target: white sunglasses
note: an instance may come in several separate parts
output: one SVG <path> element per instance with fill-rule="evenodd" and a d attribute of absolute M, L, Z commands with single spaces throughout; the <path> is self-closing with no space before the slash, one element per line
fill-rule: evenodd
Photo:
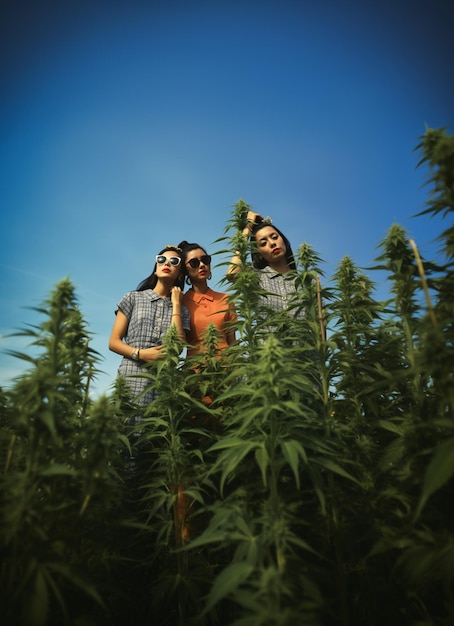
<path fill-rule="evenodd" d="M 181 262 L 181 258 L 177 256 L 166 257 L 165 255 L 157 255 L 156 258 L 156 264 L 161 265 L 169 261 L 172 266 L 178 266 Z"/>

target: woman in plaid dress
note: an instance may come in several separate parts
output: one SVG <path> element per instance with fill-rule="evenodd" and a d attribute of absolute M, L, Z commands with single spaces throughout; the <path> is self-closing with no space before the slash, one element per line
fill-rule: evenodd
<path fill-rule="evenodd" d="M 126 293 L 119 303 L 109 342 L 109 349 L 123 357 L 118 371 L 119 375 L 126 377 L 133 402 L 142 405 L 148 405 L 155 397 L 156 393 L 154 389 L 148 389 L 144 392 L 149 380 L 136 374 L 144 373 L 144 365 L 162 358 L 162 338 L 174 323 L 181 338 L 185 343 L 190 328 L 189 311 L 182 305 L 183 293 L 184 270 L 180 248 L 168 245 L 156 257 L 156 261 L 152 273 L 140 283 L 136 290 Z"/>
<path fill-rule="evenodd" d="M 296 290 L 294 271 L 297 269 L 290 243 L 283 233 L 273 225 L 270 218 L 264 218 L 259 214 L 250 210 L 247 215 L 247 224 L 242 233 L 245 239 L 250 238 L 252 246 L 252 266 L 257 271 L 262 292 L 259 297 L 259 310 L 273 313 L 279 313 L 287 310 L 294 297 Z M 241 259 L 236 253 L 230 262 L 227 272 L 227 276 L 230 280 L 234 280 L 236 275 L 242 270 Z M 300 309 L 292 314 L 296 319 L 304 317 L 304 310 Z"/>

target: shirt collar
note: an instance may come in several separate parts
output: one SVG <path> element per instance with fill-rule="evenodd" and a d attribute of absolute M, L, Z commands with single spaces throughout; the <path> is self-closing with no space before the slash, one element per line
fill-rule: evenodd
<path fill-rule="evenodd" d="M 192 299 L 193 301 L 198 304 L 204 299 L 211 301 L 215 300 L 214 299 L 214 294 L 213 290 L 210 289 L 212 288 L 208 288 L 207 292 L 202 294 L 196 294 L 193 290 Z"/>
<path fill-rule="evenodd" d="M 286 280 L 290 280 L 295 279 L 296 275 L 296 274 L 295 270 L 289 270 L 289 271 L 282 274 L 273 270 L 270 266 L 266 266 L 261 271 L 266 273 L 268 274 L 270 279 L 281 277 L 285 279 Z"/>
<path fill-rule="evenodd" d="M 164 297 L 159 296 L 153 289 L 149 289 L 144 291 L 148 292 L 147 293 L 147 294 L 151 301 L 161 300 L 162 301 L 166 302 L 170 302 L 170 298 Z"/>
<path fill-rule="evenodd" d="M 268 265 L 262 270 L 260 270 L 264 273 L 268 274 L 268 275 L 270 279 L 275 278 L 282 275 L 274 270 L 269 266 Z"/>

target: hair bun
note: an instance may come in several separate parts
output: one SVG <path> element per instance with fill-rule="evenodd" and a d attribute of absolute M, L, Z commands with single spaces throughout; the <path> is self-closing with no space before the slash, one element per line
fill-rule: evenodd
<path fill-rule="evenodd" d="M 184 240 L 182 241 L 178 244 L 178 247 L 182 249 L 183 249 L 189 245 L 188 241 Z"/>

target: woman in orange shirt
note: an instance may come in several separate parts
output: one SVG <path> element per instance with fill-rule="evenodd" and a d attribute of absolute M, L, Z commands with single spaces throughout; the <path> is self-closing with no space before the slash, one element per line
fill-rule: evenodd
<path fill-rule="evenodd" d="M 227 294 L 214 291 L 208 285 L 208 281 L 211 277 L 211 257 L 199 244 L 182 241 L 178 246 L 181 250 L 182 261 L 186 276 L 186 283 L 192 286 L 183 296 L 182 305 L 189 310 L 190 320 L 190 330 L 187 336 L 188 349 L 186 355 L 191 356 L 203 351 L 203 336 L 210 323 L 214 325 L 218 332 L 217 350 L 222 351 L 235 341 L 235 332 L 233 324 L 237 319 L 233 305 L 229 303 Z M 183 545 L 191 535 L 191 516 L 193 501 L 186 493 L 184 484 L 179 484 L 178 488 L 177 507 L 177 533 Z M 207 426 L 213 419 L 206 414 L 192 416 L 195 424 Z M 212 402 L 212 398 L 208 395 L 199 398 L 208 408 Z M 198 366 L 194 371 L 199 374 L 200 370 Z M 199 388 L 195 393 L 200 393 Z"/>
<path fill-rule="evenodd" d="M 222 350 L 235 341 L 235 331 L 232 324 L 237 320 L 233 305 L 229 303 L 227 294 L 214 291 L 208 285 L 208 281 L 211 277 L 211 257 L 199 244 L 182 241 L 178 247 L 182 250 L 181 254 L 186 273 L 186 282 L 192 286 L 184 295 L 182 304 L 190 311 L 190 330 L 187 341 L 190 346 L 187 353 L 190 356 L 199 352 L 203 349 L 203 335 L 210 323 L 214 324 L 219 334 L 218 350 Z"/>

